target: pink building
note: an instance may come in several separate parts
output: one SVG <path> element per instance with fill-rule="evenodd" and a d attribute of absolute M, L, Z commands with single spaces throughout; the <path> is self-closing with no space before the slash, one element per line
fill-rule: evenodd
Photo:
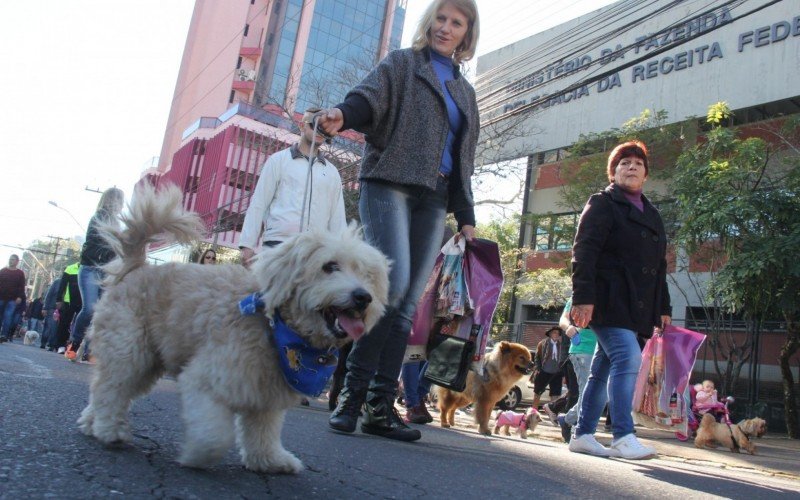
<path fill-rule="evenodd" d="M 218 117 L 202 117 L 187 133 L 173 157 L 171 168 L 165 172 L 152 171 L 145 174 L 140 181 L 158 185 L 169 183 L 179 186 L 184 193 L 184 207 L 199 214 L 206 226 L 206 241 L 217 245 L 236 248 L 245 213 L 262 167 L 270 155 L 297 142 L 299 138 L 296 124 L 303 114 L 297 112 L 291 121 L 279 106 L 267 105 L 264 109 L 239 101 Z M 344 164 L 340 170 L 345 190 L 356 190 L 358 154 L 342 152 L 347 150 L 360 151 L 363 141 L 359 133 L 345 132 L 333 143 L 338 152 L 333 162 Z"/>
<path fill-rule="evenodd" d="M 345 95 L 341 75 L 353 67 L 354 61 L 373 65 L 390 50 L 399 46 L 405 14 L 406 0 L 225 0 L 196 0 L 157 168 L 158 173 L 168 172 L 176 154 L 185 148 L 187 138 L 205 117 L 219 117 L 234 104 L 241 101 L 261 108 L 269 104 L 278 105 L 290 114 L 311 105 L 332 106 Z"/>

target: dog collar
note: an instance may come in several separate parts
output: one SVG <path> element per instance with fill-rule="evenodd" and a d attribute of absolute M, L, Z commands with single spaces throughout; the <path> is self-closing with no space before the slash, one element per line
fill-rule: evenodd
<path fill-rule="evenodd" d="M 338 350 L 332 347 L 328 350 L 318 349 L 311 346 L 295 332 L 287 326 L 276 309 L 270 321 L 271 328 L 267 328 L 266 334 L 278 352 L 279 363 L 285 380 L 294 390 L 308 396 L 316 397 L 320 395 L 336 368 L 338 360 Z M 254 293 L 239 302 L 239 308 L 242 315 L 253 315 L 265 306 L 260 293 Z"/>

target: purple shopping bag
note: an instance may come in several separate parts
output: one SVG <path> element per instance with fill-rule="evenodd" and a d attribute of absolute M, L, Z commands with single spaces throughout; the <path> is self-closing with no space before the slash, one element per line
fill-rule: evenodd
<path fill-rule="evenodd" d="M 667 325 L 661 335 L 655 335 L 649 339 L 642 353 L 642 363 L 635 386 L 633 402 L 633 414 L 635 422 L 650 428 L 672 430 L 688 436 L 688 412 L 684 405 L 683 395 L 689 381 L 699 349 L 707 336 L 681 327 Z"/>
<path fill-rule="evenodd" d="M 475 239 L 466 243 L 463 261 L 463 276 L 466 286 L 469 306 L 464 316 L 455 316 L 450 320 L 436 317 L 437 302 L 439 295 L 441 274 L 445 255 L 440 252 L 425 289 L 420 299 L 414 316 L 407 354 L 407 359 L 420 359 L 424 354 L 424 349 L 432 333 L 443 333 L 461 338 L 474 340 L 476 349 L 473 361 L 477 363 L 483 359 L 493 317 L 503 284 L 503 278 L 498 245 L 490 240 Z"/>

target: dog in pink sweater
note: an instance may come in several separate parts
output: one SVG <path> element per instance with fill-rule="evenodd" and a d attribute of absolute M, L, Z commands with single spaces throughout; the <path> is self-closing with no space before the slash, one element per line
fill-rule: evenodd
<path fill-rule="evenodd" d="M 542 420 L 540 414 L 534 407 L 530 407 L 525 413 L 521 413 L 510 410 L 498 412 L 495 418 L 496 422 L 494 429 L 494 434 L 499 434 L 502 427 L 503 435 L 510 436 L 509 427 L 517 428 L 517 433 L 521 438 L 526 439 L 528 432 L 533 433 L 538 423 Z"/>

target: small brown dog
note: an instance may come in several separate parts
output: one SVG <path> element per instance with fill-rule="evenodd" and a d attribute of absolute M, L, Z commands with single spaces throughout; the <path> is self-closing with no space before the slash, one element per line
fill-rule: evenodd
<path fill-rule="evenodd" d="M 728 448 L 733 452 L 739 453 L 739 448 L 743 449 L 752 455 L 756 454 L 756 447 L 750 438 L 761 437 L 766 433 L 766 424 L 765 420 L 758 418 L 743 420 L 737 424 L 729 426 L 725 423 L 718 423 L 711 414 L 705 414 L 702 419 L 695 440 L 695 446 L 699 448 L 707 447 L 716 448 L 715 441 Z"/>
<path fill-rule="evenodd" d="M 527 438 L 528 433 L 533 433 L 538 424 L 542 419 L 540 414 L 534 407 L 530 407 L 525 413 L 519 413 L 511 410 L 499 411 L 495 417 L 495 421 L 494 434 L 500 434 L 500 430 L 506 436 L 510 436 L 510 428 L 514 427 L 518 435 L 523 439 Z"/>
<path fill-rule="evenodd" d="M 521 344 L 501 341 L 495 350 L 486 355 L 486 361 L 484 367 L 485 376 L 481 376 L 471 370 L 467 377 L 467 384 L 464 392 L 456 392 L 439 386 L 438 393 L 441 426 L 446 428 L 454 425 L 454 418 L 455 410 L 474 402 L 475 409 L 474 417 L 479 426 L 479 433 L 486 435 L 491 435 L 489 424 L 492 409 L 496 403 L 504 397 L 519 378 L 529 372 L 531 361 L 531 354 L 527 347 Z"/>

